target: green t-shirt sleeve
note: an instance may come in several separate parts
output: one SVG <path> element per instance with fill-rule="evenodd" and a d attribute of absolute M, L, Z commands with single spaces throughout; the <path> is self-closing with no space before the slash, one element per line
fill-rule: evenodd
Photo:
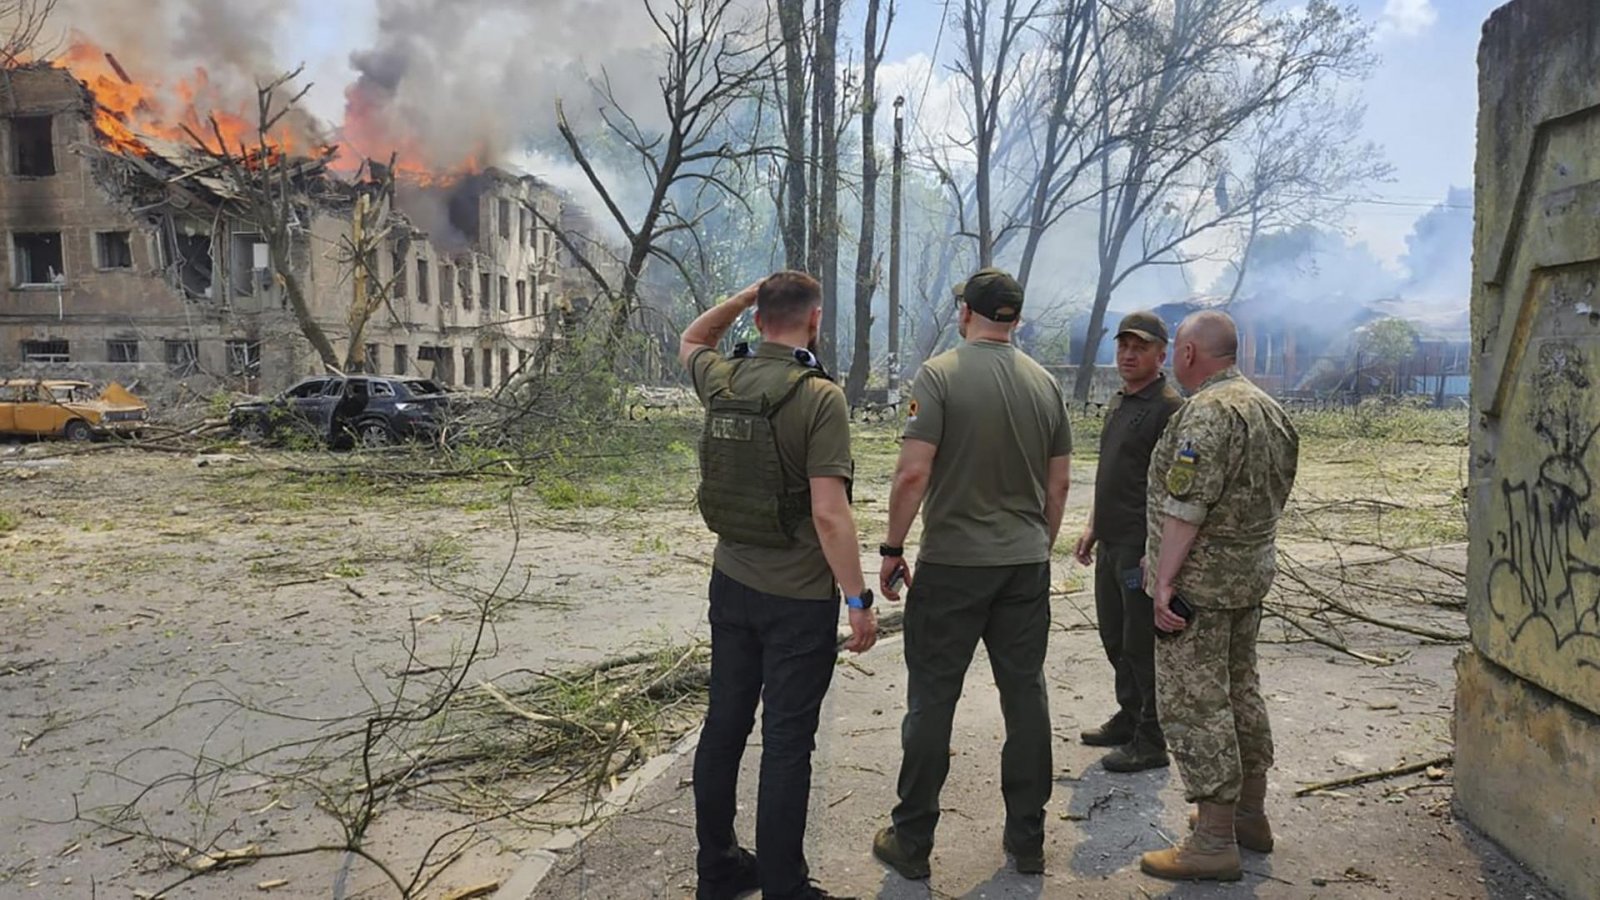
<path fill-rule="evenodd" d="M 1164 512 L 1194 525 L 1203 524 L 1210 510 L 1219 500 L 1235 465 L 1233 417 L 1229 409 L 1217 403 L 1192 402 L 1166 426 L 1173 430 L 1172 454 L 1166 474 Z"/>
<path fill-rule="evenodd" d="M 1072 455 L 1072 437 L 1070 423 L 1065 400 L 1057 387 L 1057 403 L 1059 407 L 1059 420 L 1051 440 L 1051 457 L 1054 458 Z"/>
<path fill-rule="evenodd" d="M 838 477 L 850 480 L 853 476 L 853 463 L 850 452 L 849 410 L 842 390 L 829 382 L 822 382 L 823 388 L 819 391 L 818 403 L 807 438 L 806 477 Z"/>
<path fill-rule="evenodd" d="M 919 373 L 913 385 L 904 437 L 936 445 L 941 442 L 943 427 L 943 393 L 936 378 L 925 365 Z"/>
<path fill-rule="evenodd" d="M 707 399 L 707 375 L 713 367 L 720 363 L 726 363 L 712 347 L 703 347 L 690 356 L 688 367 L 695 391 L 701 402 L 705 403 Z"/>

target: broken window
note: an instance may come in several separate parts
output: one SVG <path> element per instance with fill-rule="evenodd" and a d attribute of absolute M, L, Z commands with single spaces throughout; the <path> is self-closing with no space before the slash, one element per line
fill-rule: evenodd
<path fill-rule="evenodd" d="M 492 307 L 492 279 L 490 274 L 486 273 L 480 273 L 480 298 L 484 309 L 488 309 Z"/>
<path fill-rule="evenodd" d="M 381 364 L 381 348 L 379 344 L 375 343 L 367 343 L 365 353 L 365 367 L 367 371 L 376 373 L 380 370 Z"/>
<path fill-rule="evenodd" d="M 430 291 L 429 268 L 427 260 L 419 257 L 417 261 L 417 298 L 419 303 L 426 304 L 430 302 Z"/>
<path fill-rule="evenodd" d="M 269 269 L 269 247 L 258 234 L 234 234 L 232 237 L 230 263 L 234 293 L 250 295 L 267 285 L 266 276 Z"/>
<path fill-rule="evenodd" d="M 460 267 L 458 271 L 460 278 L 460 288 L 463 308 L 469 310 L 473 308 L 473 302 L 472 275 L 471 271 L 464 267 Z"/>
<path fill-rule="evenodd" d="M 492 388 L 493 355 L 493 351 L 487 347 L 482 350 L 482 381 L 485 388 Z"/>
<path fill-rule="evenodd" d="M 166 364 L 173 374 L 180 376 L 189 376 L 195 374 L 198 370 L 198 349 L 197 342 L 192 340 L 169 340 L 164 341 L 164 352 Z"/>
<path fill-rule="evenodd" d="M 520 279 L 516 282 L 517 294 L 517 299 L 518 315 L 527 315 L 527 281 Z"/>
<path fill-rule="evenodd" d="M 500 349 L 501 379 L 502 385 L 510 379 L 511 372 L 510 361 L 511 357 L 509 348 L 504 348 Z"/>
<path fill-rule="evenodd" d="M 463 382 L 464 386 L 471 387 L 475 386 L 476 377 L 475 374 L 475 352 L 473 348 L 469 347 L 463 350 Z"/>
<path fill-rule="evenodd" d="M 498 278 L 499 284 L 499 290 L 498 305 L 501 312 L 508 311 L 509 295 L 509 277 L 503 275 Z"/>
<path fill-rule="evenodd" d="M 261 359 L 261 345 L 259 341 L 236 339 L 226 341 L 226 348 L 229 374 L 237 376 L 256 376 L 260 375 Z"/>
<path fill-rule="evenodd" d="M 22 345 L 23 360 L 27 362 L 64 363 L 70 361 L 68 340 L 23 340 Z"/>
<path fill-rule="evenodd" d="M 508 241 L 511 237 L 511 208 L 509 200 L 505 199 L 498 200 L 498 223 L 500 236 Z"/>
<path fill-rule="evenodd" d="M 180 288 L 191 298 L 206 298 L 212 296 L 212 241 L 210 235 L 175 233 L 172 237 L 170 247 L 170 263 L 176 266 Z"/>
<path fill-rule="evenodd" d="M 107 350 L 107 361 L 111 363 L 137 363 L 139 359 L 139 346 L 137 340 L 107 340 L 106 344 Z"/>
<path fill-rule="evenodd" d="M 446 382 L 453 381 L 453 367 L 454 353 L 449 347 L 423 346 L 418 349 L 417 357 L 418 361 L 431 363 L 431 372 L 427 367 L 423 367 L 423 374 L 429 375 L 438 380 Z"/>
<path fill-rule="evenodd" d="M 448 306 L 454 303 L 454 267 L 448 264 L 441 264 L 439 270 L 439 298 L 441 305 Z"/>
<path fill-rule="evenodd" d="M 543 288 L 539 290 L 535 311 L 539 315 L 544 315 L 549 311 L 550 307 L 549 297 L 550 293 L 548 288 Z"/>
<path fill-rule="evenodd" d="M 408 346 L 401 344 L 396 344 L 394 348 L 394 375 L 406 375 L 409 367 L 409 355 Z"/>
<path fill-rule="evenodd" d="M 131 247 L 131 234 L 127 231 L 98 232 L 95 237 L 97 264 L 100 269 L 128 269 L 133 267 Z"/>
<path fill-rule="evenodd" d="M 13 238 L 14 256 L 14 269 L 17 285 L 48 285 L 65 280 L 61 234 L 57 232 L 41 232 L 37 233 L 16 233 Z"/>
<path fill-rule="evenodd" d="M 526 368 L 529 354 L 527 350 L 518 348 L 518 370 L 523 372 Z"/>
<path fill-rule="evenodd" d="M 47 115 L 37 116 L 17 116 L 10 120 L 11 128 L 13 161 L 13 174 L 21 176 L 50 176 L 56 174 L 53 140 L 53 118 Z"/>
<path fill-rule="evenodd" d="M 397 299 L 405 298 L 407 291 L 407 267 L 405 250 L 401 246 L 397 246 L 393 253 L 392 262 L 392 268 L 393 278 L 391 290 L 391 297 Z"/>

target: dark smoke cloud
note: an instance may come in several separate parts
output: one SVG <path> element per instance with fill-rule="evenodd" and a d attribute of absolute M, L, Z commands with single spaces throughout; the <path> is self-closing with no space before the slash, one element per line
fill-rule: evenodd
<path fill-rule="evenodd" d="M 636 110 L 652 105 L 659 38 L 639 0 L 378 0 L 377 36 L 372 46 L 352 51 L 349 62 L 359 77 L 346 91 L 346 138 L 363 151 L 393 145 L 430 168 L 448 168 L 470 159 L 483 163 L 499 162 L 537 138 L 554 133 L 556 98 L 565 98 L 569 116 L 583 119 L 596 105 L 588 80 L 606 71 L 618 96 Z"/>

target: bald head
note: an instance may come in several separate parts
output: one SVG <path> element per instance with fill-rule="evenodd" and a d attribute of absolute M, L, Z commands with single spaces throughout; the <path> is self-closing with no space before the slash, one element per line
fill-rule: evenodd
<path fill-rule="evenodd" d="M 1238 331 L 1234 320 L 1225 313 L 1213 309 L 1194 312 L 1183 320 L 1174 339 L 1174 373 L 1186 390 L 1195 390 L 1213 375 L 1235 364 L 1238 346 Z"/>

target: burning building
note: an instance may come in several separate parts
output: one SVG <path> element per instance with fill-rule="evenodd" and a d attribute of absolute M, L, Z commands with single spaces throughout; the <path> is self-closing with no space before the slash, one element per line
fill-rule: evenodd
<path fill-rule="evenodd" d="M 151 122 L 159 109 L 108 55 L 100 65 L 73 51 L 64 67 L 40 63 L 8 69 L 0 119 L 0 220 L 6 299 L 0 310 L 0 371 L 140 382 L 149 390 L 177 379 L 201 389 L 221 385 L 255 391 L 275 390 L 325 366 L 307 331 L 322 331 L 338 359 L 373 372 L 428 375 L 453 386 L 493 388 L 507 381 L 555 327 L 583 286 L 564 262 L 553 224 L 566 220 L 563 197 L 536 178 L 492 168 L 446 176 L 425 176 L 343 161 L 300 122 L 260 144 L 242 119 L 210 114 L 202 124 L 191 105 L 171 122 Z M 285 241 L 277 248 L 246 209 L 253 198 L 240 175 L 269 164 L 284 196 Z M 244 148 L 265 147 L 265 158 Z"/>

